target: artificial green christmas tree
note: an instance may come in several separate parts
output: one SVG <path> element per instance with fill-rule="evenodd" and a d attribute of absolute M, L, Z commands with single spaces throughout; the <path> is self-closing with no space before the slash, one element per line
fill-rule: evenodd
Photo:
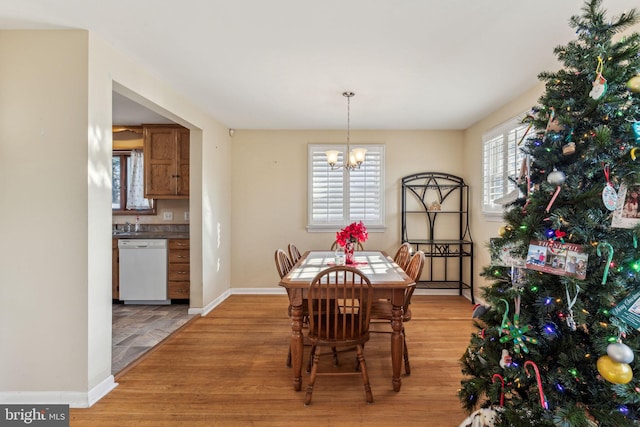
<path fill-rule="evenodd" d="M 569 25 L 577 30 L 577 39 L 554 50 L 563 67 L 558 72 L 543 72 L 538 77 L 545 82 L 545 92 L 532 112 L 524 120 L 532 129 L 519 145 L 526 156 L 520 177 L 512 177 L 522 196 L 507 206 L 502 234 L 490 244 L 496 260 L 482 272 L 492 283 L 483 290 L 484 305 L 474 310 L 478 332 L 473 334 L 468 348 L 461 358 L 464 379 L 459 393 L 461 402 L 470 413 L 479 407 L 488 408 L 483 414 L 493 416 L 496 426 L 621 426 L 640 425 L 640 245 L 640 214 L 634 194 L 640 192 L 640 125 L 640 34 L 620 34 L 640 21 L 635 8 L 609 21 L 600 0 L 588 0 L 580 14 L 572 17 Z M 497 260 L 507 252 L 511 264 Z"/>

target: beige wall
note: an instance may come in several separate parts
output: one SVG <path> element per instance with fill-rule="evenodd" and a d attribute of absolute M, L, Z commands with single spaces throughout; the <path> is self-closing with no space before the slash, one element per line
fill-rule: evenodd
<path fill-rule="evenodd" d="M 0 67 L 0 187 L 2 198 L 12 209 L 2 209 L 0 226 L 5 244 L 0 247 L 0 337 L 3 353 L 0 369 L 0 401 L 7 403 L 67 403 L 73 406 L 89 406 L 115 386 L 111 371 L 111 95 L 113 89 L 137 97 L 136 101 L 163 114 L 191 129 L 191 198 L 189 202 L 191 233 L 191 310 L 198 312 L 228 291 L 230 284 L 230 176 L 231 150 L 227 128 L 223 126 L 186 101 L 134 61 L 85 31 L 0 31 L 0 53 L 3 58 L 12 58 Z M 202 260 L 216 260 L 216 268 L 205 268 Z M 187 209 L 174 204 L 171 209 Z"/>
<path fill-rule="evenodd" d="M 464 139 L 465 151 L 464 163 L 471 180 L 474 184 L 475 191 L 471 192 L 471 204 L 473 208 L 471 212 L 471 229 L 475 244 L 474 259 L 474 265 L 477 276 L 475 280 L 475 297 L 481 299 L 481 288 L 487 285 L 485 279 L 479 275 L 484 267 L 490 264 L 490 257 L 487 247 L 490 238 L 499 237 L 498 230 L 504 223 L 500 220 L 487 220 L 482 214 L 482 205 L 483 191 L 482 186 L 483 176 L 482 137 L 483 133 L 516 116 L 529 111 L 537 104 L 537 100 L 543 92 L 544 86 L 540 83 L 500 109 L 492 113 L 466 130 Z"/>
<path fill-rule="evenodd" d="M 285 249 L 291 241 L 302 251 L 329 248 L 335 238 L 335 233 L 306 232 L 307 206 L 307 143 L 344 143 L 346 135 L 344 131 L 237 131 L 232 139 L 232 213 L 232 287 L 237 288 L 277 288 L 278 278 L 274 261 L 274 253 L 277 248 Z M 440 171 L 462 176 L 466 181 L 468 176 L 463 160 L 463 131 L 351 131 L 352 143 L 384 143 L 386 148 L 386 231 L 382 233 L 371 233 L 365 247 L 381 249 L 394 253 L 401 241 L 400 192 L 400 181 L 403 176 L 426 171 Z"/>
<path fill-rule="evenodd" d="M 3 348 L 0 366 L 0 397 L 7 391 L 87 390 L 88 350 L 87 278 L 88 274 L 88 184 L 87 174 L 88 72 L 88 41 L 86 33 L 71 31 L 42 32 L 0 31 L 0 57 L 7 58 L 0 69 L 0 189 L 4 207 L 1 214 L 0 229 L 3 243 L 0 247 L 0 338 Z"/>

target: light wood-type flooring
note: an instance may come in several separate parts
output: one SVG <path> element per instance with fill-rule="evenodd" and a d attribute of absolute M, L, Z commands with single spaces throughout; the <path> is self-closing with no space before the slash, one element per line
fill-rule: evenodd
<path fill-rule="evenodd" d="M 305 407 L 303 403 L 308 377 L 303 368 L 303 391 L 295 392 L 292 386 L 292 370 L 285 365 L 290 333 L 290 322 L 287 316 L 288 297 L 273 295 L 232 295 L 206 316 L 191 321 L 116 377 L 119 386 L 89 409 L 71 409 L 70 426 L 154 426 L 219 426 L 223 427 L 242 426 L 402 426 L 455 427 L 466 417 L 456 394 L 462 377 L 458 360 L 466 349 L 473 327 L 471 317 L 472 305 L 466 298 L 454 296 L 414 296 L 412 306 L 413 320 L 405 324 L 412 371 L 410 377 L 403 374 L 401 392 L 394 392 L 391 384 L 390 339 L 388 334 L 374 334 L 364 349 L 374 400 L 374 404 L 367 404 L 360 376 L 319 377 L 314 390 L 312 404 Z M 322 359 L 321 369 L 353 370 L 353 356 L 348 353 L 340 355 L 340 368 L 333 368 L 330 355 Z M 305 367 L 309 348 L 305 346 Z"/>

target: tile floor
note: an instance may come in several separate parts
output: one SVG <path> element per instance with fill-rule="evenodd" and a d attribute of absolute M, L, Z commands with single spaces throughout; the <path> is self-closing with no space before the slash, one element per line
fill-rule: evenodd
<path fill-rule="evenodd" d="M 135 305 L 113 304 L 112 319 L 112 374 L 116 374 L 195 316 L 188 314 L 188 304 L 156 305 Z"/>

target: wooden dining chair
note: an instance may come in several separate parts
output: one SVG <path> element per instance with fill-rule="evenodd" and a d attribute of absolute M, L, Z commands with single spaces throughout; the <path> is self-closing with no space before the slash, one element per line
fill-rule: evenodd
<path fill-rule="evenodd" d="M 290 261 L 295 265 L 300 258 L 301 258 L 301 254 L 297 247 L 292 243 L 291 242 L 288 246 L 288 252 Z"/>
<path fill-rule="evenodd" d="M 405 270 L 409 261 L 411 257 L 411 253 L 412 247 L 408 242 L 404 242 L 398 249 L 394 257 L 394 261 L 401 269 Z"/>
<path fill-rule="evenodd" d="M 364 247 L 362 243 L 361 242 L 357 242 L 356 245 L 355 250 L 360 251 L 364 251 Z M 338 247 L 339 246 L 337 241 L 334 241 L 332 245 L 330 250 L 335 251 Z"/>
<path fill-rule="evenodd" d="M 367 403 L 372 403 L 373 399 L 363 350 L 365 342 L 369 340 L 369 330 L 372 299 L 373 294 L 370 281 L 366 275 L 359 270 L 349 266 L 335 266 L 324 270 L 317 274 L 310 284 L 308 293 L 309 329 L 308 337 L 312 345 L 311 354 L 313 363 L 305 398 L 305 405 L 310 405 L 316 380 L 319 375 L 338 375 L 353 374 L 362 376 Z M 333 354 L 335 349 L 353 348 L 355 345 L 360 372 L 338 372 L 332 371 L 318 372 L 319 361 L 321 354 L 319 347 L 328 347 L 332 349 L 331 353 L 327 352 L 321 355 Z"/>
<path fill-rule="evenodd" d="M 404 337 L 403 355 L 406 375 L 410 375 L 411 371 L 406 340 L 406 335 L 404 323 L 411 321 L 411 311 L 410 309 L 411 299 L 416 287 L 416 282 L 405 289 L 404 299 L 402 307 L 403 313 L 402 312 L 403 325 L 402 332 Z M 390 300 L 377 300 L 373 302 L 371 312 L 371 322 L 385 324 L 390 328 L 393 317 L 392 311 L 393 307 Z M 425 256 L 423 251 L 417 251 L 411 258 L 405 270 L 406 274 L 415 282 L 419 280 L 425 261 Z M 386 330 L 383 331 L 372 329 L 371 333 L 392 333 L 392 331 Z"/>
<path fill-rule="evenodd" d="M 289 257 L 285 251 L 281 249 L 277 249 L 275 253 L 275 260 L 277 271 L 281 279 L 293 268 L 294 263 L 292 263 Z"/>

